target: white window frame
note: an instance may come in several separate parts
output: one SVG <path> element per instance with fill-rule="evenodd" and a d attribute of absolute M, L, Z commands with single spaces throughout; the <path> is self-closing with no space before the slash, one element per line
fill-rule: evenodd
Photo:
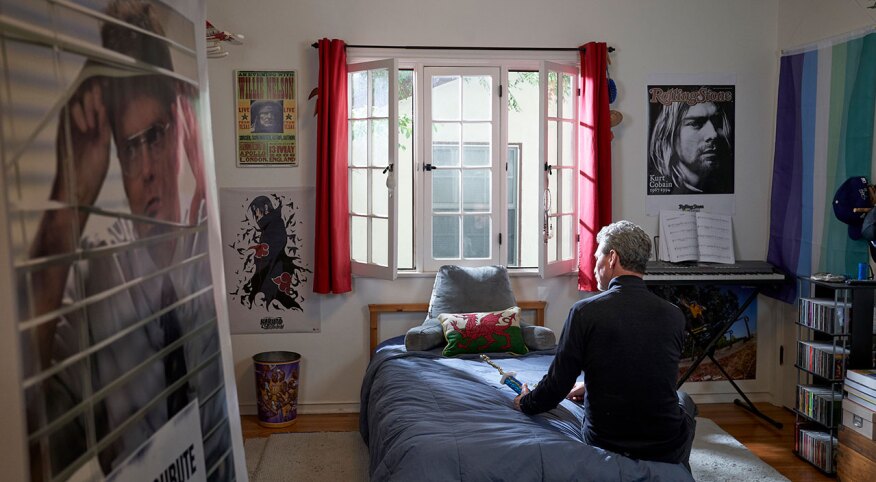
<path fill-rule="evenodd" d="M 355 217 L 364 217 L 368 219 L 367 240 L 367 262 L 356 261 L 352 257 L 352 245 L 363 240 L 357 239 L 352 227 L 354 214 L 352 196 L 348 213 L 350 222 L 351 268 L 352 273 L 359 276 L 393 280 L 397 278 L 397 247 L 398 239 L 396 225 L 398 206 L 398 199 L 395 181 L 394 166 L 397 161 L 398 141 L 398 63 L 396 59 L 381 60 L 348 64 L 348 82 L 353 73 L 364 71 L 387 69 L 389 73 L 388 78 L 388 110 L 387 147 L 388 165 L 383 167 L 388 169 L 384 174 L 379 167 L 372 166 L 372 153 L 370 127 L 366 136 L 368 158 L 367 167 L 356 167 L 352 165 L 350 153 L 352 148 L 352 142 L 348 143 L 348 192 L 352 193 L 353 170 L 363 170 L 367 171 L 366 194 L 368 205 L 363 214 L 356 212 Z M 381 265 L 374 261 L 373 220 L 383 217 L 372 213 L 373 194 L 372 189 L 374 185 L 373 176 L 385 174 L 389 191 L 387 222 L 387 236 L 388 242 L 387 265 Z M 348 119 L 348 139 L 352 139 L 351 119 Z M 370 106 L 371 89 L 369 88 L 366 106 Z M 355 120 L 373 119 L 369 112 L 365 117 L 358 118 Z M 352 100 L 348 99 L 348 114 Z"/>
<path fill-rule="evenodd" d="M 397 110 L 397 79 L 398 69 L 409 69 L 414 71 L 415 92 L 414 115 L 414 202 L 417 206 L 413 216 L 416 227 L 414 235 L 414 270 L 403 270 L 406 274 L 431 273 L 429 254 L 425 246 L 425 224 L 431 225 L 431 219 L 424 216 L 426 198 L 423 191 L 426 181 L 423 169 L 425 144 L 424 133 L 427 118 L 424 112 L 425 67 L 447 66 L 452 67 L 499 67 L 503 94 L 500 99 L 499 111 L 502 118 L 500 129 L 500 149 L 495 149 L 502 163 L 507 162 L 508 127 L 507 122 L 507 91 L 509 71 L 543 71 L 547 61 L 555 62 L 552 67 L 572 74 L 577 85 L 580 81 L 577 52 L 542 52 L 502 51 L 496 52 L 421 50 L 414 55 L 411 50 L 371 48 L 352 51 L 348 54 L 348 68 L 352 71 L 354 65 L 361 66 L 363 61 L 373 61 L 377 59 L 389 59 L 397 62 L 392 75 L 396 92 L 392 95 L 396 102 L 390 102 L 392 109 Z M 539 267 L 535 270 L 528 268 L 511 268 L 511 272 L 537 273 L 544 277 L 574 273 L 577 269 L 577 234 L 574 228 L 569 235 L 573 236 L 573 258 L 562 263 L 546 263 L 544 242 L 539 244 Z M 494 181 L 498 180 L 500 187 L 498 232 L 504 233 L 497 263 L 507 264 L 507 178 L 495 176 Z M 354 269 L 354 275 L 388 279 L 395 279 L 397 271 L 375 275 L 371 269 Z M 397 233 L 393 230 L 392 241 L 391 264 L 397 265 Z M 574 125 L 575 138 L 574 155 L 578 155 L 577 140 L 578 119 L 577 114 L 578 101 L 576 96 L 574 103 L 576 114 Z M 392 113 L 390 132 L 397 136 L 398 112 Z M 544 165 L 546 148 L 542 138 L 539 154 L 539 165 Z M 543 209 L 540 214 L 539 233 L 543 224 Z M 396 157 L 397 150 L 390 149 L 391 156 Z M 542 79 L 541 84 L 543 90 L 546 83 Z M 394 219 L 390 222 L 396 230 Z M 542 94 L 542 109 L 545 102 Z M 488 262 L 477 262 L 479 266 Z M 574 205 L 577 212 L 577 201 Z M 574 219 L 578 218 L 576 211 Z"/>
<path fill-rule="evenodd" d="M 424 168 L 420 170 L 423 180 L 421 211 L 423 239 L 419 253 L 423 270 L 430 272 L 437 271 L 442 265 L 449 264 L 464 266 L 478 266 L 498 264 L 502 258 L 499 236 L 506 231 L 506 221 L 501 217 L 505 212 L 506 198 L 502 166 L 507 156 L 501 150 L 501 132 L 505 117 L 502 112 L 499 91 L 502 80 L 501 69 L 494 67 L 462 67 L 428 66 L 423 69 L 423 85 L 426 90 L 421 91 L 424 103 L 423 116 L 420 115 L 423 132 L 421 154 Z M 436 76 L 489 76 L 493 79 L 490 87 L 491 103 L 491 153 L 488 168 L 490 172 L 490 209 L 491 229 L 489 235 L 489 246 L 491 257 L 466 260 L 463 245 L 464 233 L 463 226 L 459 226 L 459 257 L 446 259 L 432 257 L 433 219 L 435 215 L 432 211 L 433 202 L 432 183 L 433 171 L 428 171 L 424 167 L 432 164 L 432 140 L 431 77 Z M 462 173 L 467 169 L 463 166 L 464 144 L 460 144 L 460 167 L 440 167 L 435 170 L 460 170 L 460 211 L 447 216 L 460 216 L 460 221 L 464 218 L 463 204 Z M 460 143 L 465 140 L 461 131 Z"/>
<path fill-rule="evenodd" d="M 578 107 L 580 74 L 577 68 L 545 61 L 540 70 L 540 86 L 542 90 L 540 105 L 540 117 L 542 121 L 540 140 L 542 163 L 545 167 L 541 181 L 541 189 L 545 206 L 539 211 L 540 215 L 539 224 L 542 228 L 542 241 L 539 245 L 539 270 L 543 279 L 573 272 L 577 267 L 577 244 L 578 196 L 577 187 L 579 122 Z M 558 142 L 556 155 L 559 162 L 548 169 L 549 131 L 549 122 L 553 120 L 559 123 L 570 120 L 572 124 L 571 162 L 564 162 L 562 145 L 563 133 L 561 128 L 557 129 Z M 559 206 L 550 206 L 549 176 L 556 175 L 558 180 L 561 174 L 572 176 L 572 211 L 561 211 Z M 548 102 L 549 98 L 548 72 L 556 72 L 558 80 L 557 97 L 557 116 L 549 116 Z M 572 116 L 563 111 L 563 95 L 564 89 L 560 87 L 563 74 L 570 74 L 573 80 L 570 91 L 572 98 Z M 563 240 L 571 245 L 571 258 L 561 258 Z M 556 259 L 550 262 L 549 241 L 551 237 L 555 238 Z M 568 216 L 572 217 L 571 230 L 565 230 L 559 220 Z M 561 204 L 564 186 L 562 182 L 556 182 L 558 204 Z M 551 217 L 558 222 L 551 225 Z M 551 231 L 548 226 L 554 226 Z"/>

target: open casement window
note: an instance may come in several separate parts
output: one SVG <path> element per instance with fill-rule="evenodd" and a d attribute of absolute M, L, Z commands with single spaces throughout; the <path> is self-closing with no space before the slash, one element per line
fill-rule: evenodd
<path fill-rule="evenodd" d="M 398 146 L 398 121 L 397 110 L 398 102 L 397 61 L 393 59 L 348 65 L 348 154 L 349 200 L 352 274 L 376 278 L 395 279 L 397 270 L 397 238 L 396 234 L 397 200 L 394 169 Z"/>
<path fill-rule="evenodd" d="M 577 193 L 578 85 L 578 70 L 574 67 L 544 62 L 540 74 L 542 92 L 540 110 L 543 123 L 540 134 L 544 169 L 542 178 L 543 208 L 540 212 L 542 231 L 542 242 L 539 249 L 541 261 L 539 269 L 542 277 L 551 277 L 574 271 L 576 267 L 577 241 Z"/>
<path fill-rule="evenodd" d="M 424 155 L 423 168 L 424 204 L 423 248 L 425 252 L 423 267 L 427 271 L 436 271 L 442 265 L 480 266 L 499 263 L 503 220 L 506 215 L 501 198 L 503 179 L 497 173 L 502 172 L 503 149 L 500 142 L 501 124 L 499 89 L 500 71 L 499 67 L 425 67 L 422 84 L 424 93 L 423 135 Z"/>

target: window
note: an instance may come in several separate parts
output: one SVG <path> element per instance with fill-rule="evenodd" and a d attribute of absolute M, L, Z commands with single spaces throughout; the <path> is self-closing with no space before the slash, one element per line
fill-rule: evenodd
<path fill-rule="evenodd" d="M 351 242 L 354 274 L 393 279 L 399 271 L 432 272 L 444 264 L 470 265 L 503 264 L 512 268 L 537 269 L 546 277 L 575 269 L 576 188 L 577 68 L 544 63 L 496 62 L 474 65 L 469 61 L 462 66 L 434 61 L 422 62 L 402 60 L 401 70 L 390 60 L 349 65 L 349 158 Z"/>

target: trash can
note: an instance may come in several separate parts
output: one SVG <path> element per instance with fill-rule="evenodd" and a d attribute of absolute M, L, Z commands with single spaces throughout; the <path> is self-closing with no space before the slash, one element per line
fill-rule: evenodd
<path fill-rule="evenodd" d="M 297 401 L 299 382 L 299 363 L 301 358 L 300 354 L 286 351 L 261 352 L 253 356 L 257 397 L 258 423 L 263 426 L 271 428 L 285 427 L 294 423 L 297 416 Z"/>

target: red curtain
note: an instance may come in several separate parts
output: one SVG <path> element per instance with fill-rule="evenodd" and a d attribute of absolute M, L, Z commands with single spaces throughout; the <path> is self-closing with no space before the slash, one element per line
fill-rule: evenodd
<path fill-rule="evenodd" d="M 580 63 L 582 72 L 582 94 L 580 98 L 579 114 L 580 118 L 579 146 L 578 209 L 579 221 L 578 232 L 580 239 L 578 245 L 578 290 L 596 291 L 597 285 L 593 272 L 595 259 L 593 255 L 597 246 L 596 235 L 603 226 L 611 223 L 611 137 L 607 77 L 607 45 L 603 42 L 591 42 L 583 46 Z"/>
<path fill-rule="evenodd" d="M 321 39 L 318 46 L 319 56 L 319 72 L 317 110 L 316 209 L 315 261 L 314 274 L 314 293 L 343 293 L 351 291 L 351 261 L 349 239 L 347 152 L 347 69 L 345 43 L 340 40 Z"/>

